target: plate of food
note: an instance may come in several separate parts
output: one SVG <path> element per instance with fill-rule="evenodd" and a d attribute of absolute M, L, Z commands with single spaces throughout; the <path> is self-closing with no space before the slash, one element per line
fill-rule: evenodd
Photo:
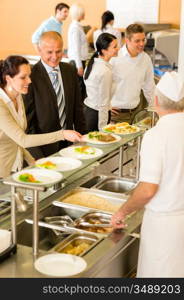
<path fill-rule="evenodd" d="M 56 183 L 60 181 L 63 177 L 64 176 L 60 173 L 52 170 L 40 169 L 32 168 L 34 169 L 25 169 L 12 175 L 12 177 L 15 181 L 32 185 L 51 185 Z"/>
<path fill-rule="evenodd" d="M 85 145 L 81 146 L 80 145 L 78 146 L 73 146 L 65 148 L 59 151 L 60 155 L 67 157 L 70 157 L 80 159 L 90 159 L 98 157 L 102 155 L 103 153 L 104 152 L 100 149 L 93 147 Z"/>
<path fill-rule="evenodd" d="M 70 254 L 58 253 L 50 253 L 40 257 L 35 261 L 34 265 L 37 271 L 38 271 L 43 274 L 50 276 L 57 276 L 61 277 L 72 276 L 77 274 L 85 270 L 87 266 L 87 264 L 85 260 L 81 257 L 74 255 Z"/>
<path fill-rule="evenodd" d="M 68 157 L 55 156 L 57 157 L 52 156 L 54 157 L 49 157 L 40 159 L 36 161 L 36 167 L 46 169 L 50 169 L 61 172 L 68 171 L 78 168 L 82 165 L 82 163 L 81 161 L 74 158 Z"/>
<path fill-rule="evenodd" d="M 121 138 L 120 136 L 109 133 L 106 133 L 98 131 L 93 131 L 83 136 L 83 141 L 86 142 L 93 144 L 104 145 L 106 145 L 118 142 L 122 139 Z"/>
<path fill-rule="evenodd" d="M 125 122 L 120 122 L 122 123 L 110 124 L 109 124 L 104 127 L 103 126 L 103 131 L 107 133 L 112 133 L 117 134 L 121 136 L 128 135 L 136 133 L 140 131 L 140 128 L 138 126 L 134 125 L 130 125 L 129 123 Z"/>

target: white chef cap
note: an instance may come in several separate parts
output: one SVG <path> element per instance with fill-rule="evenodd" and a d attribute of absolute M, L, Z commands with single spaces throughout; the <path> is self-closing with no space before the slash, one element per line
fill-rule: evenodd
<path fill-rule="evenodd" d="M 171 72 L 166 72 L 161 78 L 156 87 L 161 93 L 171 100 L 175 102 L 177 102 L 184 98 L 184 80 L 177 72 L 173 71 Z"/>

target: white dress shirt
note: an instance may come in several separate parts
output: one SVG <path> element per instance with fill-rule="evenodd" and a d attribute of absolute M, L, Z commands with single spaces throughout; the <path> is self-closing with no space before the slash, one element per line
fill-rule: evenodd
<path fill-rule="evenodd" d="M 176 113 L 168 114 L 160 118 L 155 127 L 146 132 L 143 138 L 141 149 L 141 161 L 140 176 L 139 180 L 143 182 L 147 182 L 155 184 L 159 184 L 159 188 L 157 192 L 146 206 L 149 209 L 156 212 L 167 212 L 184 211 L 184 160 L 184 141 L 183 137 L 184 119 L 184 112 Z"/>
<path fill-rule="evenodd" d="M 46 70 L 46 72 L 47 72 L 50 79 L 51 81 L 51 77 L 50 72 L 54 70 L 53 69 L 57 70 L 58 71 L 58 75 L 59 81 L 61 85 L 62 93 L 63 93 L 64 101 L 65 101 L 64 87 L 63 84 L 62 77 L 59 65 L 53 68 L 54 67 L 51 67 L 45 63 L 44 62 L 42 59 L 41 61 Z"/>
<path fill-rule="evenodd" d="M 98 125 L 99 131 L 103 126 L 107 125 L 108 119 L 108 112 L 111 108 L 112 85 L 112 66 L 107 62 L 100 58 L 95 58 L 91 73 L 90 74 L 87 80 L 85 80 L 86 89 L 87 93 L 87 97 L 84 101 L 85 105 L 99 112 L 98 117 Z"/>
<path fill-rule="evenodd" d="M 68 34 L 68 58 L 75 61 L 77 69 L 82 67 L 82 61 L 86 61 L 88 58 L 88 45 L 85 33 L 82 26 L 79 21 L 73 20 L 69 27 Z"/>
<path fill-rule="evenodd" d="M 120 50 L 117 57 L 113 57 L 110 62 L 113 67 L 113 74 L 114 88 L 115 92 L 112 99 L 112 106 L 121 109 L 133 109 L 137 107 L 140 102 L 140 93 L 142 89 L 147 100 L 149 104 L 153 104 L 155 86 L 154 79 L 153 67 L 151 59 L 147 53 L 143 52 L 139 54 L 135 57 L 131 57 L 125 44 Z"/>
<path fill-rule="evenodd" d="M 96 49 L 96 41 L 100 34 L 105 33 L 109 33 L 113 35 L 117 38 L 118 46 L 119 47 L 123 46 L 122 45 L 122 39 L 121 32 L 118 30 L 112 27 L 112 25 L 108 24 L 107 24 L 105 28 L 103 30 L 101 29 L 95 30 L 93 34 L 93 41 L 95 49 Z"/>

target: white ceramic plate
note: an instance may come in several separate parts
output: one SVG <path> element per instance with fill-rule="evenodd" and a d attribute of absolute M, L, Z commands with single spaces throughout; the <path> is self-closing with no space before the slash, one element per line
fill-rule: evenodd
<path fill-rule="evenodd" d="M 46 167 L 42 166 L 41 165 L 47 162 L 50 162 L 56 165 L 54 169 L 54 170 L 62 172 L 65 171 L 69 171 L 78 168 L 82 165 L 81 161 L 73 158 L 67 157 L 59 157 L 61 156 L 56 157 L 52 156 L 54 157 L 49 157 L 40 159 L 36 161 L 36 167 L 38 167 L 43 169 L 47 169 Z"/>
<path fill-rule="evenodd" d="M 89 149 L 87 149 L 86 153 L 81 153 L 76 150 L 82 147 L 86 147 L 84 146 L 72 146 L 63 149 L 59 151 L 60 155 L 67 157 L 70 157 L 80 159 L 90 159 L 98 157 L 102 155 L 103 153 L 104 152 L 100 149 L 94 147 L 90 147 L 89 145 Z"/>
<path fill-rule="evenodd" d="M 42 185 L 49 185 L 54 184 L 60 181 L 63 177 L 64 176 L 60 173 L 55 171 L 43 169 L 38 169 L 34 168 L 36 169 L 25 169 L 12 175 L 13 179 L 18 182 L 25 183 L 31 185 L 35 184 Z M 39 182 L 27 182 L 20 180 L 19 176 L 24 174 L 29 174 L 33 176 L 34 176 L 35 180 Z"/>
<path fill-rule="evenodd" d="M 106 145 L 116 143 L 120 141 L 121 139 L 121 137 L 117 135 L 113 134 L 111 134 L 114 138 L 115 136 L 115 140 L 110 142 L 99 141 L 97 140 L 89 139 L 88 134 L 87 134 L 83 136 L 83 141 L 91 144 L 102 145 Z"/>
<path fill-rule="evenodd" d="M 85 269 L 87 265 L 86 261 L 82 258 L 81 257 L 69 254 L 56 253 L 52 253 L 43 256 L 37 259 L 34 264 L 36 270 L 43 274 L 51 276 L 55 276 L 64 277 L 75 275 L 81 272 Z"/>
<path fill-rule="evenodd" d="M 116 125 L 117 124 L 109 124 L 102 129 L 104 131 L 102 132 L 113 134 L 111 133 L 121 136 L 125 136 L 134 134 L 140 131 L 140 128 L 139 127 L 134 125 L 129 125 L 137 131 L 134 132 L 127 132 L 129 131 L 125 132 L 120 133 L 122 132 L 116 132 L 112 130 L 113 131 L 108 131 L 109 128 Z M 117 128 L 122 129 L 120 128 L 124 129 L 124 126 L 120 127 L 122 126 L 118 126 Z"/>

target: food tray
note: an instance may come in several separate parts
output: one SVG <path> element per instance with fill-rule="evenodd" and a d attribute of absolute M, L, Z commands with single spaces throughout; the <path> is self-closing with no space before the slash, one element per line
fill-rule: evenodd
<path fill-rule="evenodd" d="M 117 206 L 117 210 L 126 200 L 126 199 L 125 197 L 124 199 L 122 194 L 117 194 L 105 191 L 94 189 L 83 188 L 79 187 L 72 190 L 67 193 L 59 199 L 53 201 L 53 205 L 58 206 L 64 208 L 65 214 L 66 212 L 69 216 L 74 218 L 78 218 L 78 211 L 83 212 L 83 214 L 92 211 L 100 211 L 106 213 L 113 213 L 113 211 L 109 211 L 102 208 L 97 208 L 91 207 L 70 203 L 63 202 L 65 199 L 65 201 L 71 196 L 72 196 L 76 194 L 77 198 L 79 195 L 78 193 L 82 194 L 80 195 L 81 199 L 85 197 L 86 198 L 87 197 L 83 195 L 97 196 L 103 198 L 103 199 L 108 201 L 109 205 Z M 87 200 L 85 199 L 85 203 L 87 203 Z M 89 201 L 87 205 L 91 204 Z"/>
<path fill-rule="evenodd" d="M 83 235 L 77 234 L 73 234 L 68 237 L 54 247 L 49 251 L 53 252 L 66 253 L 73 254 L 79 256 L 83 256 L 89 251 L 96 245 L 100 242 L 101 239 L 94 235 L 94 236 L 90 234 L 90 235 L 87 233 Z M 86 244 L 88 245 L 88 248 L 85 248 Z M 67 247 L 69 252 L 66 252 L 67 248 L 66 250 Z M 81 249 L 79 248 L 80 246 L 81 244 Z M 72 250 L 72 246 L 73 248 L 73 253 Z M 74 248 L 75 246 L 75 250 Z"/>
<path fill-rule="evenodd" d="M 137 183 L 135 180 L 119 177 L 111 176 L 109 176 L 107 177 L 98 183 L 92 188 L 94 188 L 106 191 L 117 194 L 123 195 L 125 197 L 123 198 L 128 198 L 128 196 L 132 190 L 136 187 Z"/>
<path fill-rule="evenodd" d="M 112 214 L 99 212 L 91 212 L 84 215 L 80 218 L 76 219 L 73 223 L 73 225 L 77 228 L 79 228 L 88 231 L 100 234 L 107 235 L 112 232 L 113 229 L 110 224 L 111 220 Z M 90 224 L 87 227 L 86 225 Z M 84 227 L 83 225 L 84 223 L 85 225 Z M 110 229 L 109 227 L 110 225 Z"/>

